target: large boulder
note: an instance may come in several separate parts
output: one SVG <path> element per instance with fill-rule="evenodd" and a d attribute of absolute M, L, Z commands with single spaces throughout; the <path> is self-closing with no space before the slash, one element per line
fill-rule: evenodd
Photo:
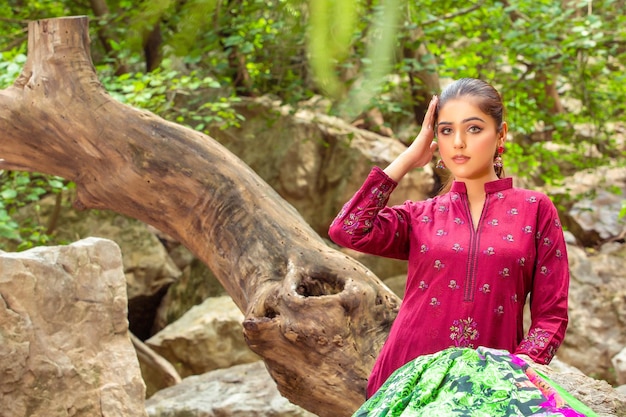
<path fill-rule="evenodd" d="M 156 333 L 180 318 L 192 307 L 201 303 L 208 298 L 227 295 L 226 291 L 209 268 L 183 246 L 179 246 L 168 252 L 182 273 L 178 280 L 169 286 L 165 295 L 159 305 L 154 322 L 153 333 Z"/>
<path fill-rule="evenodd" d="M 315 415 L 291 403 L 280 394 L 275 383 L 270 376 L 263 362 L 258 361 L 253 363 L 235 366 L 231 368 L 213 371 L 202 375 L 187 377 L 178 385 L 162 390 L 146 401 L 146 410 L 150 417 L 271 417 L 315 417 Z"/>
<path fill-rule="evenodd" d="M 43 417 L 70 416 L 95 417 L 144 416 L 144 395 L 145 389 L 135 351 L 129 337 L 127 315 L 126 281 L 124 276 L 120 249 L 113 241 L 91 238 L 67 246 L 41 247 L 18 253 L 0 253 L 0 373 L 0 415 L 14 417 Z"/>
<path fill-rule="evenodd" d="M 92 210 L 80 211 L 70 207 L 57 213 L 57 198 L 49 195 L 35 205 L 27 206 L 20 212 L 18 219 L 37 217 L 43 224 L 51 223 L 51 217 L 55 217 L 54 241 L 59 243 L 70 242 L 90 237 L 98 237 L 114 241 L 119 245 L 123 254 L 123 267 L 127 282 L 128 312 L 131 332 L 144 341 L 154 333 L 155 318 L 162 299 L 170 286 L 181 276 L 181 271 L 169 255 L 157 232 L 151 227 L 139 221 L 111 211 L 101 210 Z M 63 194 L 63 200 L 70 200 L 74 198 L 71 192 Z M 0 239 L 0 244 L 8 243 Z"/>
<path fill-rule="evenodd" d="M 146 341 L 147 345 L 156 352 L 174 364 L 179 374 L 183 377 L 205 373 L 212 370 L 231 367 L 238 364 L 254 362 L 260 359 L 255 353 L 250 350 L 244 338 L 242 323 L 245 317 L 229 296 L 211 297 L 200 304 L 193 307 L 180 318 L 166 327 Z"/>
<path fill-rule="evenodd" d="M 586 374 L 613 383 L 617 383 L 612 361 L 626 345 L 626 270 L 623 263 L 626 258 L 626 246 L 622 244 L 606 245 L 603 251 L 589 255 L 581 248 L 569 244 L 568 251 L 571 277 L 569 303 L 569 312 L 570 320 L 564 342 L 558 352 L 559 359 L 574 366 Z"/>
<path fill-rule="evenodd" d="M 626 198 L 626 167 L 618 166 L 614 167 L 602 167 L 591 170 L 578 171 L 570 177 L 563 181 L 563 185 L 543 190 L 556 201 L 561 210 L 561 219 L 564 227 L 575 235 L 578 243 L 584 247 L 595 247 L 609 241 L 623 239 L 626 234 L 626 221 L 620 217 L 623 202 Z"/>

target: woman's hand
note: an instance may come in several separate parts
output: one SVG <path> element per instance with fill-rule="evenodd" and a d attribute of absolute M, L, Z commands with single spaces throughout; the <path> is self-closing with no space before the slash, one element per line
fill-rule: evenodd
<path fill-rule="evenodd" d="M 403 152 L 384 170 L 386 174 L 397 182 L 408 172 L 413 169 L 424 166 L 431 162 L 434 152 L 437 148 L 437 143 L 433 141 L 434 137 L 434 132 L 435 114 L 438 101 L 438 96 L 433 96 L 430 103 L 422 124 L 422 127 L 418 135 L 410 146 Z"/>

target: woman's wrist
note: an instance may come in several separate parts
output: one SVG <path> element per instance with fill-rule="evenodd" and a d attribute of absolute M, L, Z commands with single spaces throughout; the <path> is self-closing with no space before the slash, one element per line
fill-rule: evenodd
<path fill-rule="evenodd" d="M 384 171 L 389 177 L 398 182 L 413 168 L 413 163 L 411 155 L 407 151 L 403 151 L 400 155 L 385 168 Z"/>

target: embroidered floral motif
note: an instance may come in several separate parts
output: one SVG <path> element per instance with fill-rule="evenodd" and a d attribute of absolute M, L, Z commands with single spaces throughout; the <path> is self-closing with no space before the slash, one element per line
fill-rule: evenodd
<path fill-rule="evenodd" d="M 563 255 L 562 251 L 559 249 L 558 248 L 555 252 L 555 257 L 558 259 L 562 259 Z"/>
<path fill-rule="evenodd" d="M 343 224 L 343 229 L 346 233 L 350 234 L 354 234 L 354 230 L 358 225 L 359 217 L 353 213 L 351 213 L 344 219 Z"/>
<path fill-rule="evenodd" d="M 448 208 L 444 205 L 440 205 L 438 206 L 438 210 L 440 213 L 444 213 L 448 211 Z"/>
<path fill-rule="evenodd" d="M 434 268 L 438 270 L 438 271 L 445 267 L 445 263 L 444 265 L 440 260 L 435 260 L 434 264 Z"/>
<path fill-rule="evenodd" d="M 548 348 L 548 355 L 547 360 L 550 361 L 552 360 L 556 353 L 558 348 L 560 345 L 551 344 Z"/>
<path fill-rule="evenodd" d="M 493 226 L 498 226 L 499 224 L 499 223 L 498 219 L 493 219 L 487 223 Z"/>
<path fill-rule="evenodd" d="M 549 341 L 550 333 L 540 328 L 535 328 L 530 330 L 528 334 L 522 341 L 520 345 L 520 350 L 527 351 L 536 354 L 538 354 L 548 346 Z"/>
<path fill-rule="evenodd" d="M 450 337 L 454 342 L 456 347 L 465 347 L 474 348 L 474 344 L 471 342 L 478 339 L 479 335 L 477 328 L 477 324 L 472 317 L 468 317 L 467 319 L 455 320 L 454 319 L 453 324 L 450 328 L 451 333 Z"/>
<path fill-rule="evenodd" d="M 432 297 L 431 300 L 430 305 L 434 307 L 439 306 L 441 304 L 436 297 Z"/>
<path fill-rule="evenodd" d="M 495 255 L 495 249 L 492 247 L 488 247 L 487 249 L 483 251 L 483 253 L 490 256 Z"/>
<path fill-rule="evenodd" d="M 452 289 L 452 290 L 456 290 L 460 288 L 459 287 L 456 281 L 457 280 L 450 280 L 448 287 Z"/>
<path fill-rule="evenodd" d="M 436 235 L 442 237 L 440 236 L 444 236 L 447 235 L 447 231 L 446 233 L 443 229 L 440 229 L 436 231 Z"/>
<path fill-rule="evenodd" d="M 501 305 L 494 309 L 494 313 L 496 313 L 496 315 L 500 315 L 504 314 L 504 307 Z"/>
<path fill-rule="evenodd" d="M 524 257 L 517 259 L 517 263 L 522 267 L 526 266 L 525 265 L 526 260 L 525 257 Z"/>
<path fill-rule="evenodd" d="M 519 302 L 518 301 L 518 296 L 517 294 L 513 294 L 515 295 L 511 296 L 511 300 L 515 303 Z"/>
<path fill-rule="evenodd" d="M 451 201 L 453 202 L 457 201 L 460 197 L 461 196 L 457 193 L 453 193 L 451 196 Z"/>
<path fill-rule="evenodd" d="M 504 194 L 502 192 L 498 192 L 497 194 L 496 192 L 496 198 L 499 199 L 504 199 Z"/>
<path fill-rule="evenodd" d="M 499 275 L 506 278 L 510 276 L 510 269 L 505 267 L 500 272 L 499 270 Z"/>
<path fill-rule="evenodd" d="M 528 202 L 532 204 L 536 203 L 538 201 L 536 196 L 532 196 L 525 200 Z"/>
<path fill-rule="evenodd" d="M 552 240 L 547 237 L 546 236 L 543 240 L 543 245 L 546 246 L 551 246 L 552 244 Z"/>
<path fill-rule="evenodd" d="M 454 245 L 453 243 L 452 250 L 457 253 L 463 251 L 463 249 L 459 243 L 455 243 Z"/>
<path fill-rule="evenodd" d="M 546 266 L 542 266 L 540 269 L 540 273 L 545 276 L 549 274 L 550 272 L 549 268 Z"/>
<path fill-rule="evenodd" d="M 427 283 L 423 280 L 421 280 L 419 285 L 419 289 L 424 290 L 425 290 L 429 287 Z"/>
<path fill-rule="evenodd" d="M 372 226 L 372 221 L 368 218 L 361 223 L 361 218 L 365 211 L 363 207 L 358 206 L 354 212 L 347 215 L 343 220 L 343 224 L 342 229 L 348 234 L 352 235 L 358 227 L 362 227 L 363 233 L 367 233 L 371 230 Z M 342 214 L 341 214 L 335 219 L 338 220 L 346 213 L 342 211 Z"/>
<path fill-rule="evenodd" d="M 377 207 L 383 207 L 385 204 L 389 196 L 391 187 L 387 184 L 383 184 L 379 187 L 373 187 L 370 192 L 372 200 L 375 201 Z"/>
<path fill-rule="evenodd" d="M 518 215 L 519 213 L 518 209 L 516 208 L 512 208 L 511 210 L 507 211 L 508 214 L 513 215 Z"/>
<path fill-rule="evenodd" d="M 522 229 L 524 233 L 528 234 L 532 234 L 533 233 L 532 226 L 528 225 L 526 226 Z"/>
<path fill-rule="evenodd" d="M 424 215 L 421 220 L 422 223 L 429 223 L 431 222 L 431 218 L 429 216 L 425 215 Z"/>
<path fill-rule="evenodd" d="M 481 292 L 485 294 L 487 294 L 491 292 L 489 284 L 485 284 L 478 290 Z"/>
<path fill-rule="evenodd" d="M 458 225 L 460 225 L 464 224 L 464 222 L 461 218 L 457 217 L 454 219 L 454 223 Z"/>
<path fill-rule="evenodd" d="M 560 220 L 557 217 L 554 221 L 554 223 L 555 227 L 560 228 L 562 227 Z"/>
<path fill-rule="evenodd" d="M 422 253 L 426 253 L 429 249 L 427 245 L 423 244 L 420 247 L 420 252 Z"/>
<path fill-rule="evenodd" d="M 514 238 L 512 234 L 508 234 L 505 236 L 503 236 L 503 240 L 507 241 L 508 242 L 514 242 Z"/>

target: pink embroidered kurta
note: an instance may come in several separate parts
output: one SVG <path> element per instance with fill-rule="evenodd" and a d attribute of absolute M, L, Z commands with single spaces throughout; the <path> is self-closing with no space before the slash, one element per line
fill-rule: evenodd
<path fill-rule="evenodd" d="M 396 369 L 420 355 L 433 353 L 454 346 L 475 348 L 479 346 L 503 349 L 519 354 L 526 354 L 538 363 L 548 364 L 563 340 L 568 322 L 567 310 L 569 275 L 566 247 L 557 211 L 550 199 L 542 193 L 513 187 L 511 177 L 485 183 L 486 199 L 478 225 L 474 229 L 464 182 L 454 182 L 449 193 L 423 201 L 410 201 L 389 208 L 386 204 L 397 183 L 375 166 L 361 188 L 344 207 L 330 226 L 329 235 L 336 244 L 371 254 L 408 260 L 408 273 L 404 299 L 369 379 L 367 392 L 370 397 Z M 532 323 L 526 336 L 523 330 L 523 307 L 529 292 Z"/>

